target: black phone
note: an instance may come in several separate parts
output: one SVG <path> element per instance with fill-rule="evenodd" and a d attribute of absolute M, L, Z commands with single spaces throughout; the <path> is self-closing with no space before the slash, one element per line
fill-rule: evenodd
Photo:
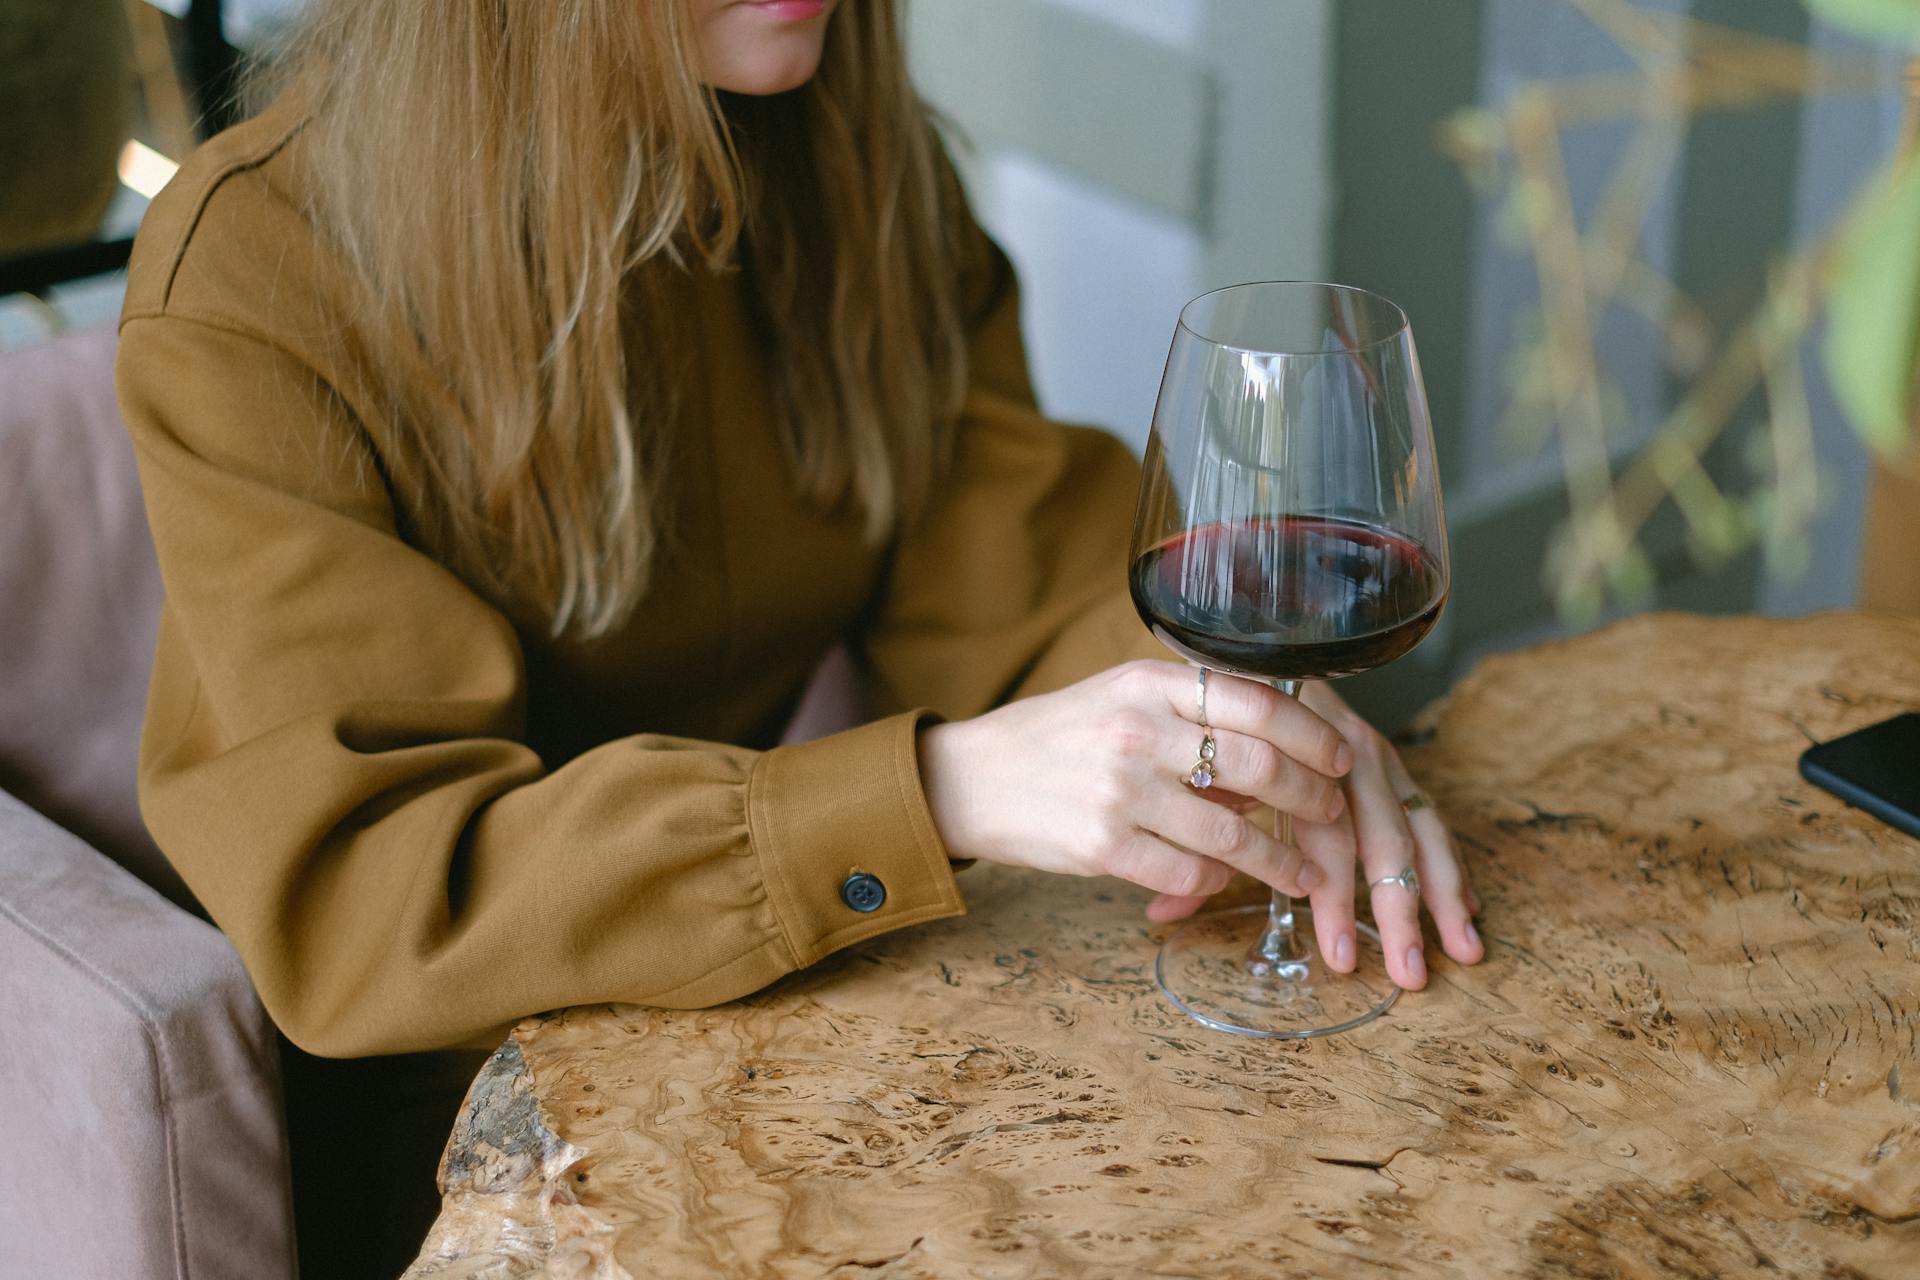
<path fill-rule="evenodd" d="M 1800 773 L 1810 782 L 1908 834 L 1920 839 L 1920 712 L 1907 712 L 1807 749 L 1799 758 Z"/>

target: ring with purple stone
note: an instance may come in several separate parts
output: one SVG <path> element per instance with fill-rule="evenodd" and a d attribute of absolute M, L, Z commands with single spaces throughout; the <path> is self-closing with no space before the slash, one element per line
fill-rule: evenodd
<path fill-rule="evenodd" d="M 1217 749 L 1215 741 L 1210 732 L 1204 732 L 1202 741 L 1199 748 L 1198 759 L 1186 778 L 1186 783 L 1198 791 L 1211 788 L 1215 780 L 1214 761 Z"/>

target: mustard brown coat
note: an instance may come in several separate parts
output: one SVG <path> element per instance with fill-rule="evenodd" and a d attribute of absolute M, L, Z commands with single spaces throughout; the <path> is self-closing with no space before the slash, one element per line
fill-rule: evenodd
<path fill-rule="evenodd" d="M 796 498 L 769 394 L 769 357 L 749 321 L 738 275 L 685 275 L 694 347 L 666 552 L 632 624 L 593 643 L 552 641 L 534 619 L 511 619 L 411 541 L 364 425 L 386 410 L 351 326 L 356 287 L 304 212 L 298 118 L 279 107 L 226 133 L 195 154 L 146 215 L 131 268 L 118 375 L 167 594 L 140 755 L 141 810 L 158 843 L 241 953 L 271 1015 L 298 1045 L 334 1057 L 492 1043 L 517 1018 L 553 1007 L 610 1000 L 689 1008 L 735 999 L 866 937 L 962 912 L 964 903 L 924 797 L 915 744 L 929 716 L 965 717 L 1156 649 L 1126 604 L 1123 557 L 1138 467 L 1109 435 L 1050 422 L 1035 409 L 1010 285 L 970 335 L 971 373 L 953 465 L 932 508 L 885 547 L 864 543 L 855 513 L 818 510 Z M 818 658 L 844 638 L 856 653 L 881 719 L 807 744 L 777 745 L 780 729 Z M 870 913 L 850 908 L 840 888 L 855 869 L 879 877 L 886 901 Z M 661 358 L 634 334 L 634 359 Z"/>

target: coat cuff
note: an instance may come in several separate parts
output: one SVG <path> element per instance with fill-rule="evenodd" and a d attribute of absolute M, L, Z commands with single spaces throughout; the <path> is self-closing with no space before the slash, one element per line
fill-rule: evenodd
<path fill-rule="evenodd" d="M 935 717 L 918 710 L 806 743 L 778 747 L 757 758 L 748 781 L 748 826 L 769 899 L 798 968 L 808 966 L 841 947 L 912 924 L 961 914 L 965 910 L 944 845 L 933 823 L 921 783 L 917 739 L 920 726 Z M 884 895 L 878 903 L 872 881 L 877 881 Z"/>

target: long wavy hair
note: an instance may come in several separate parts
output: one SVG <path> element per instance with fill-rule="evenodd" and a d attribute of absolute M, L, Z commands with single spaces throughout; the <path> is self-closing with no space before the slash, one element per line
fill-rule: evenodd
<path fill-rule="evenodd" d="M 365 286 L 361 329 L 391 411 L 366 424 L 412 535 L 483 594 L 564 634 L 590 639 L 622 624 L 644 595 L 656 559 L 668 552 L 678 385 L 695 365 L 683 310 L 688 273 L 742 271 L 777 388 L 787 454 L 799 492 L 826 510 L 855 503 L 876 543 L 923 506 L 946 455 L 966 371 L 961 277 L 965 207 L 928 113 L 908 84 L 895 0 L 844 0 L 830 20 L 821 69 L 805 87 L 763 101 L 718 94 L 699 83 L 689 19 L 678 0 L 317 0 L 255 95 L 304 91 L 313 103 L 302 140 L 315 220 Z"/>

